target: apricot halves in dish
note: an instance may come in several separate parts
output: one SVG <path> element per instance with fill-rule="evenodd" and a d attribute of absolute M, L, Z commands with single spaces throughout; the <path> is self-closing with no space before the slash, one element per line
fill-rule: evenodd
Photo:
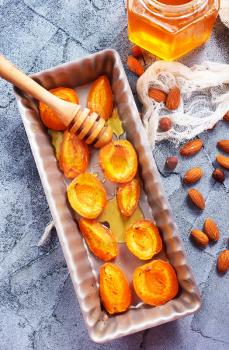
<path fill-rule="evenodd" d="M 118 141 L 113 141 L 106 145 L 100 149 L 99 157 L 99 161 L 100 165 L 104 172 L 106 178 L 111 181 L 121 183 L 125 183 L 131 181 L 134 177 L 137 171 L 138 161 L 136 152 L 134 148 L 130 142 L 126 140 L 122 140 Z"/>
<path fill-rule="evenodd" d="M 60 157 L 60 167 L 63 171 L 66 177 L 71 179 L 75 177 L 86 170 L 88 165 L 89 159 L 89 152 L 87 144 L 83 141 L 79 139 L 76 135 L 68 131 L 65 131 L 61 148 Z"/>
<path fill-rule="evenodd" d="M 144 303 L 149 304 L 154 306 L 158 306 L 163 304 L 172 299 L 177 295 L 179 286 L 175 270 L 169 263 L 162 260 L 154 260 L 142 266 L 137 267 L 134 272 L 133 281 L 134 288 L 138 296 Z"/>
<path fill-rule="evenodd" d="M 94 174 L 88 173 L 84 173 L 79 175 L 72 181 L 68 187 L 67 192 L 68 199 L 72 208 L 80 215 L 84 217 L 89 219 L 93 219 L 100 215 L 107 202 L 106 192 L 101 182 L 97 178 Z"/>
<path fill-rule="evenodd" d="M 91 87 L 89 92 L 87 105 L 90 110 L 97 113 L 100 116 L 106 120 L 109 118 L 112 112 L 113 108 L 113 99 L 112 92 L 109 80 L 104 74 L 103 76 L 101 76 L 96 80 L 94 82 Z"/>
<path fill-rule="evenodd" d="M 67 129 L 66 128 L 66 127 L 59 118 L 58 116 L 52 109 L 42 102 L 39 103 L 40 117 L 43 123 L 46 127 L 50 129 L 59 131 Z M 49 90 L 50 92 L 61 99 L 65 100 L 66 101 L 78 104 L 79 103 L 79 99 L 76 93 L 73 89 L 64 87 L 60 87 L 53 89 Z"/>
<path fill-rule="evenodd" d="M 100 296 L 103 304 L 106 310 L 110 314 L 120 313 L 127 310 L 131 302 L 131 293 L 128 281 L 126 277 L 122 271 L 118 266 L 111 263 L 106 263 L 100 267 Z"/>
<path fill-rule="evenodd" d="M 160 252 L 162 248 L 162 241 L 158 229 L 154 224 L 147 220 L 140 220 L 130 226 L 127 230 L 125 234 L 125 239 L 128 249 L 137 257 L 142 260 L 147 260 L 152 258 L 156 254 Z"/>
<path fill-rule="evenodd" d="M 110 229 L 95 220 L 81 219 L 79 222 L 79 226 L 80 230 L 84 237 L 89 247 L 93 254 L 99 258 L 104 261 L 108 261 L 114 259 L 118 254 L 118 245 L 114 235 L 113 234 Z"/>
<path fill-rule="evenodd" d="M 132 215 L 137 207 L 139 201 L 140 193 L 140 185 L 138 180 L 134 178 L 131 182 L 124 184 L 120 185 L 117 192 L 117 200 L 120 211 L 123 215 L 128 217 Z"/>

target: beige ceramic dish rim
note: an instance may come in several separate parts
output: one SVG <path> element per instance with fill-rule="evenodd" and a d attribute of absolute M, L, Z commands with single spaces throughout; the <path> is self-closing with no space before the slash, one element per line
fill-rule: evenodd
<path fill-rule="evenodd" d="M 71 212 L 68 207 L 66 200 L 66 189 L 63 175 L 59 170 L 49 138 L 37 115 L 37 109 L 36 104 L 19 90 L 15 88 L 15 92 L 18 105 L 33 154 L 55 224 L 59 238 L 81 309 L 91 339 L 99 343 L 104 342 L 184 317 L 198 310 L 200 306 L 200 296 L 190 268 L 187 263 L 177 229 L 172 216 L 170 208 L 162 187 L 160 177 L 142 124 L 118 53 L 114 50 L 109 49 L 88 56 L 33 75 L 35 79 L 47 88 L 64 85 L 73 86 L 73 72 L 77 72 L 78 80 L 81 84 L 94 80 L 97 76 L 105 73 L 109 75 L 112 81 L 112 88 L 119 112 L 129 139 L 134 144 L 138 154 L 141 168 L 141 175 L 154 218 L 162 233 L 167 255 L 170 261 L 176 270 L 179 282 L 182 290 L 178 297 L 162 306 L 153 308 L 148 306 L 137 309 L 130 309 L 124 314 L 104 318 L 104 314 L 101 310 L 98 288 L 96 284 L 91 266 L 87 256 L 84 244 Z"/>

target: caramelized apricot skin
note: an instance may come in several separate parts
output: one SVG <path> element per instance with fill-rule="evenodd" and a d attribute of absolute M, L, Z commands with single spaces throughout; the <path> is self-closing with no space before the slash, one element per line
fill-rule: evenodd
<path fill-rule="evenodd" d="M 100 223 L 95 220 L 80 219 L 79 223 L 79 227 L 81 232 L 83 236 L 86 241 L 89 248 L 95 256 L 104 261 L 109 261 L 115 258 L 118 254 L 118 245 L 114 235 L 113 234 L 110 229 L 109 229 Z"/>
<path fill-rule="evenodd" d="M 135 291 L 138 296 L 144 303 L 155 306 L 159 306 L 164 304 L 175 297 L 177 295 L 179 287 L 178 281 L 175 270 L 169 263 L 162 260 L 154 260 L 142 266 L 137 267 L 134 272 L 133 279 L 133 283 Z"/>
<path fill-rule="evenodd" d="M 100 149 L 99 158 L 99 162 L 101 167 L 104 172 L 105 177 L 109 180 L 113 182 L 121 183 L 125 183 L 129 182 L 133 179 L 136 174 L 138 165 L 137 155 L 134 148 L 130 142 L 126 140 L 120 140 L 118 141 L 113 141 L 106 145 Z"/>
<path fill-rule="evenodd" d="M 140 185 L 138 180 L 134 178 L 131 182 L 124 184 L 120 185 L 117 192 L 117 200 L 120 211 L 124 216 L 129 217 L 133 214 L 137 207 L 139 201 L 140 195 Z"/>
<path fill-rule="evenodd" d="M 142 260 L 146 260 L 151 259 L 155 255 L 161 251 L 162 247 L 162 242 L 158 228 L 152 223 L 148 220 L 139 220 L 130 226 L 125 233 L 125 241 L 129 250 L 137 257 Z"/>
<path fill-rule="evenodd" d="M 58 131 L 64 130 L 67 128 L 62 122 L 59 118 L 58 116 L 52 109 L 42 102 L 39 102 L 40 117 L 43 123 L 47 128 Z M 66 101 L 78 104 L 79 103 L 79 99 L 77 93 L 72 89 L 65 87 L 60 87 L 53 89 L 49 90 L 51 93 L 60 98 Z"/>
<path fill-rule="evenodd" d="M 94 81 L 91 87 L 89 92 L 87 105 L 89 109 L 93 112 L 95 112 L 100 116 L 106 120 L 109 118 L 112 112 L 113 108 L 113 99 L 112 92 L 109 80 L 106 75 L 103 75 Z"/>
<path fill-rule="evenodd" d="M 125 311 L 129 308 L 131 301 L 131 293 L 129 284 L 127 279 L 125 275 L 122 271 L 117 265 L 110 263 L 106 263 L 100 267 L 100 294 L 101 300 L 107 312 L 112 315 L 113 314 L 120 313 Z"/>
<path fill-rule="evenodd" d="M 65 176 L 70 179 L 75 178 L 79 174 L 83 172 L 87 169 L 89 161 L 89 150 L 87 144 L 83 141 L 78 138 L 75 134 L 65 130 L 63 140 L 61 147 L 60 158 L 59 162 L 61 170 L 63 170 Z"/>
<path fill-rule="evenodd" d="M 84 173 L 77 176 L 70 184 L 67 189 L 67 194 L 69 202 L 71 206 L 77 213 L 83 217 L 90 219 L 94 219 L 100 215 L 105 206 L 107 202 L 107 196 L 104 187 L 94 174 L 88 173 Z"/>

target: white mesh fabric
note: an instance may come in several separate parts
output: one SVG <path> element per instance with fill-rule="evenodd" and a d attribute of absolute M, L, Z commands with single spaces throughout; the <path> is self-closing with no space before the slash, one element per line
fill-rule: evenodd
<path fill-rule="evenodd" d="M 221 21 L 229 28 L 229 0 L 221 0 L 220 3 L 220 9 L 219 13 Z"/>
<path fill-rule="evenodd" d="M 137 90 L 139 98 L 143 105 L 142 120 L 148 136 L 151 146 L 154 147 L 155 141 L 159 141 L 167 139 L 178 143 L 192 138 L 204 131 L 213 127 L 224 115 L 229 109 L 229 65 L 210 62 L 203 63 L 202 65 L 196 65 L 191 68 L 177 62 L 173 62 L 155 61 L 138 80 L 137 85 Z M 166 92 L 174 86 L 178 86 L 181 91 L 182 97 L 180 105 L 178 109 L 174 111 L 170 111 L 166 108 L 164 103 L 157 103 L 147 95 L 150 87 L 158 88 Z M 168 132 L 159 132 L 158 127 L 159 120 L 163 116 L 169 116 L 173 122 L 173 126 Z"/>

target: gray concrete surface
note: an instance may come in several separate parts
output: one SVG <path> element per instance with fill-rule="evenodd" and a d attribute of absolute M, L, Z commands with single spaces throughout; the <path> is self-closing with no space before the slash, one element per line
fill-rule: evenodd
<path fill-rule="evenodd" d="M 192 164 L 201 164 L 207 175 L 198 185 L 207 197 L 206 210 L 201 215 L 186 204 L 185 191 L 181 183 L 181 175 L 189 165 L 189 160 L 182 161 L 177 171 L 169 176 L 164 172 L 162 158 L 177 151 L 170 145 L 161 144 L 156 148 L 155 156 L 184 244 L 188 257 L 202 294 L 203 304 L 200 310 L 193 316 L 103 345 L 96 345 L 89 340 L 58 241 L 54 235 L 50 244 L 42 249 L 37 249 L 37 243 L 45 226 L 51 219 L 49 210 L 21 120 L 10 86 L 0 79 L 0 218 L 1 222 L 0 239 L 0 350 L 50 349 L 55 350 L 98 349 L 195 350 L 211 349 L 224 350 L 229 349 L 229 274 L 221 278 L 216 272 L 215 264 L 218 252 L 227 246 L 229 209 L 228 176 L 224 185 L 219 185 L 210 179 L 215 151 L 215 141 L 228 136 L 229 127 L 221 121 L 213 131 L 201 135 L 205 142 L 204 150 L 194 158 Z M 119 51 L 124 63 L 128 52 L 127 28 L 124 1 L 108 0 L 0 0 L 0 51 L 28 73 L 35 72 L 107 47 L 113 47 Z M 200 62 L 205 59 L 229 63 L 229 31 L 218 21 L 211 39 L 206 45 L 182 60 L 189 65 Z M 192 227 L 200 227 L 207 216 L 213 217 L 218 223 L 222 237 L 219 243 L 202 252 L 189 241 L 188 234 Z M 128 73 L 131 86 L 135 92 L 135 77 Z"/>

